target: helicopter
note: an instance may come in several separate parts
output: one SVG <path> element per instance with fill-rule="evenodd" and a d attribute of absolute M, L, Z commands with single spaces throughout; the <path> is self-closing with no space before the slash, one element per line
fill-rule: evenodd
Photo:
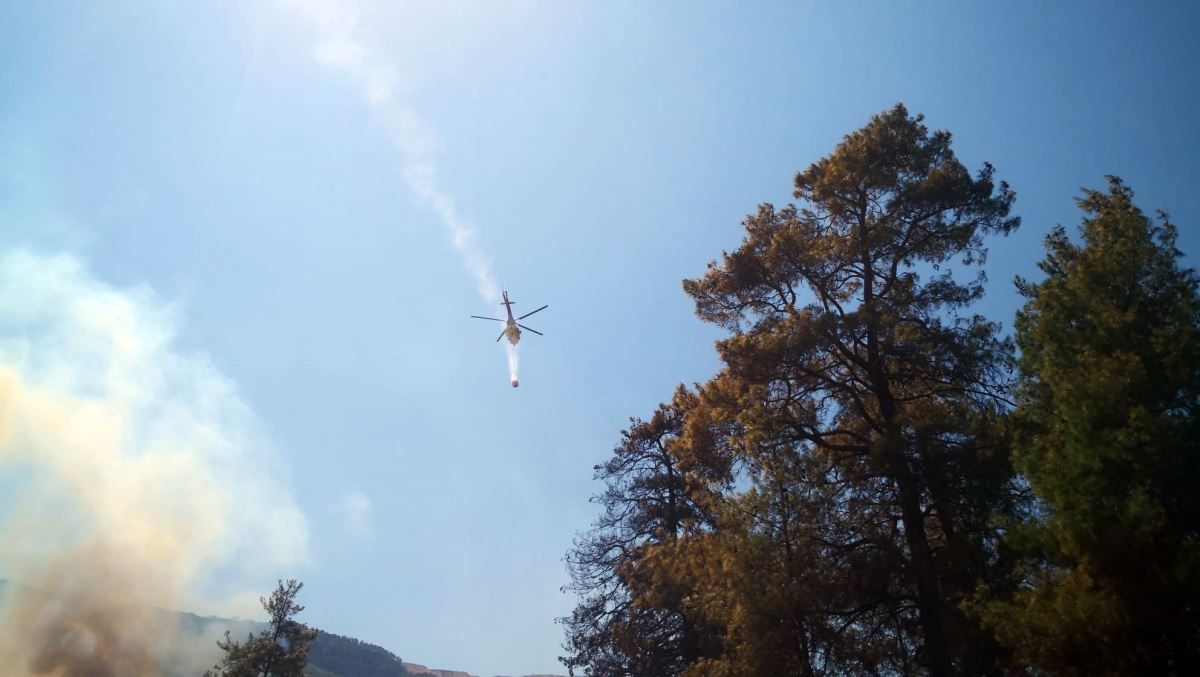
<path fill-rule="evenodd" d="M 472 318 L 504 322 L 506 326 L 496 340 L 498 342 L 507 336 L 510 343 L 515 346 L 519 343 L 522 328 L 540 336 L 545 334 L 521 324 L 518 321 L 547 308 L 547 304 L 537 309 L 518 317 L 514 318 L 511 307 L 515 302 L 509 301 L 507 291 L 502 291 L 503 300 L 501 305 L 505 306 L 507 313 L 507 320 L 497 318 L 471 315 Z"/>

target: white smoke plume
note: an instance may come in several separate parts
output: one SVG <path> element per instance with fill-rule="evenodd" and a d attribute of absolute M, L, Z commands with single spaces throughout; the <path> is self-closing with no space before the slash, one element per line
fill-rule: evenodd
<path fill-rule="evenodd" d="M 172 617 L 161 610 L 215 607 L 206 591 L 263 571 L 271 578 L 304 563 L 308 544 L 305 519 L 289 495 L 273 483 L 273 453 L 259 432 L 253 415 L 228 381 L 203 357 L 181 354 L 173 345 L 176 324 L 173 311 L 146 289 L 118 289 L 95 280 L 74 257 L 39 255 L 19 250 L 0 255 L 0 497 L 0 576 L 8 580 L 0 613 L 0 665 L 5 675 L 154 675 L 181 660 Z"/>
<path fill-rule="evenodd" d="M 500 288 L 493 275 L 490 260 L 478 249 L 476 229 L 460 215 L 453 199 L 438 186 L 436 175 L 436 136 L 415 111 L 397 95 L 397 72 L 385 55 L 371 44 L 359 30 L 360 20 L 351 3 L 332 0 L 282 0 L 314 33 L 313 56 L 318 62 L 337 71 L 351 81 L 368 104 L 402 159 L 404 180 L 415 195 L 433 209 L 447 230 L 464 265 L 474 278 L 480 296 L 490 304 L 500 303 Z M 516 381 L 519 362 L 516 348 L 506 343 L 511 380 Z"/>

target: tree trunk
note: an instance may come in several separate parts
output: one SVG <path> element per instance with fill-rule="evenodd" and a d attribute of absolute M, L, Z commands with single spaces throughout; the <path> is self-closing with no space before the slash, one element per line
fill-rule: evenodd
<path fill-rule="evenodd" d="M 930 677 L 949 677 L 953 674 L 946 645 L 939 585 L 926 535 L 918 477 L 909 466 L 906 452 L 908 446 L 897 422 L 898 410 L 884 365 L 877 328 L 879 316 L 874 286 L 875 273 L 865 237 L 868 227 L 865 198 L 860 211 L 863 258 L 863 306 L 867 313 L 867 362 L 872 389 L 879 405 L 885 439 L 882 459 L 895 485 L 900 502 L 906 542 L 909 550 L 908 576 L 917 588 L 918 613 L 924 641 L 924 658 Z"/>
<path fill-rule="evenodd" d="M 919 617 L 924 639 L 925 662 L 929 670 L 930 677 L 948 677 L 953 674 L 945 639 L 944 619 L 939 582 L 934 568 L 932 554 L 927 540 L 923 513 L 921 507 L 919 487 L 903 456 L 898 454 L 893 459 L 893 476 L 900 500 L 906 541 L 909 549 L 909 577 L 916 586 Z"/>

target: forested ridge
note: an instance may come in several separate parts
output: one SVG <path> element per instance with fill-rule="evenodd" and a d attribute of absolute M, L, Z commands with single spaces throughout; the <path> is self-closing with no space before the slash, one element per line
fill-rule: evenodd
<path fill-rule="evenodd" d="M 307 665 L 303 667 L 304 673 L 311 676 L 328 675 L 371 677 L 403 677 L 412 673 L 405 669 L 400 658 L 382 647 L 350 637 L 340 635 L 322 630 L 316 635 L 307 653 Z M 233 638 L 239 640 L 262 631 L 268 624 L 246 620 L 199 616 L 184 612 L 172 614 L 178 622 L 182 636 L 195 648 L 211 648 L 213 641 L 212 627 L 229 628 Z"/>
<path fill-rule="evenodd" d="M 743 221 L 744 241 L 683 286 L 701 319 L 729 332 L 716 344 L 723 368 L 704 384 L 680 385 L 670 399 L 625 430 L 611 456 L 596 467 L 601 515 L 575 542 L 566 559 L 578 605 L 566 619 L 563 663 L 576 675 L 724 676 L 1097 674 L 1197 674 L 1200 668 L 1200 299 L 1195 272 L 1181 265 L 1174 226 L 1165 214 L 1146 217 L 1120 178 L 1081 193 L 1078 234 L 1058 226 L 1046 239 L 1039 280 L 1016 280 L 1024 305 L 1015 318 L 985 318 L 974 309 L 984 292 L 988 241 L 1017 229 L 1016 194 L 988 163 L 972 172 L 955 157 L 949 132 L 931 130 L 899 104 L 875 117 L 794 178 L 794 205 L 763 204 Z M 997 319 L 1016 327 L 1007 337 Z"/>

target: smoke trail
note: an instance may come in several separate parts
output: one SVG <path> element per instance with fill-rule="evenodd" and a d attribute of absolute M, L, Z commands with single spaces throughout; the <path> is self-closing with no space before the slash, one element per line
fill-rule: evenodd
<path fill-rule="evenodd" d="M 356 33 L 357 17 L 347 5 L 321 0 L 283 0 L 317 33 L 312 54 L 321 63 L 340 72 L 357 87 L 402 157 L 404 180 L 413 192 L 433 209 L 449 232 L 464 265 L 474 277 L 480 294 L 488 303 L 499 303 L 499 289 L 491 270 L 491 264 L 477 247 L 477 233 L 474 227 L 462 219 L 453 200 L 436 184 L 435 136 L 415 112 L 395 96 L 395 71 L 376 50 Z"/>
<path fill-rule="evenodd" d="M 216 574 L 235 581 L 266 568 L 294 567 L 304 561 L 307 544 L 305 521 L 292 499 L 272 483 L 270 451 L 257 433 L 254 418 L 227 380 L 202 358 L 180 354 L 173 349 L 174 315 L 147 290 L 118 290 L 92 279 L 75 258 L 49 257 L 18 251 L 0 256 L 0 487 L 0 572 L 9 579 L 0 613 L 0 662 L 6 675 L 153 675 L 180 661 L 173 618 L 158 609 L 204 606 L 199 588 L 212 585 Z"/>
<path fill-rule="evenodd" d="M 396 96 L 396 72 L 385 57 L 357 32 L 358 17 L 348 5 L 327 0 L 283 0 L 316 34 L 312 55 L 322 64 L 339 72 L 353 83 L 367 102 L 402 158 L 404 180 L 415 195 L 432 208 L 448 231 L 463 264 L 474 278 L 480 296 L 491 305 L 500 302 L 500 288 L 493 275 L 490 260 L 478 249 L 476 229 L 461 217 L 452 198 L 439 187 L 436 179 L 435 136 L 413 109 Z M 519 362 L 515 346 L 508 346 L 508 360 L 511 379 L 516 381 Z"/>

